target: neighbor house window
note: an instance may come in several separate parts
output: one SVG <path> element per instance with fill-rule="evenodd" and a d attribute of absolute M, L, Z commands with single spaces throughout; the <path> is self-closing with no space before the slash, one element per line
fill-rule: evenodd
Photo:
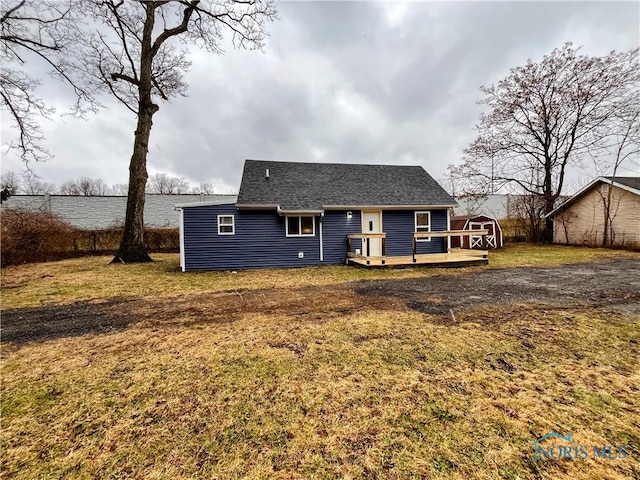
<path fill-rule="evenodd" d="M 430 212 L 415 212 L 415 232 L 418 233 L 431 232 L 430 217 Z M 432 239 L 429 237 L 425 238 L 421 238 L 417 241 L 429 241 Z"/>
<path fill-rule="evenodd" d="M 234 235 L 235 233 L 234 215 L 217 215 L 218 231 L 218 235 Z"/>
<path fill-rule="evenodd" d="M 315 224 L 313 216 L 286 216 L 286 236 L 314 236 L 315 232 Z"/>

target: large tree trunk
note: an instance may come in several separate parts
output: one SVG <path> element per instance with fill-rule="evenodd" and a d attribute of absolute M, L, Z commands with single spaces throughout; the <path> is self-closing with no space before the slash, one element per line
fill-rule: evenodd
<path fill-rule="evenodd" d="M 135 135 L 134 149 L 130 163 L 129 188 L 127 202 L 126 218 L 123 235 L 120 245 L 113 262 L 122 262 L 127 263 L 152 261 L 146 250 L 144 239 L 144 221 L 143 217 L 146 185 L 148 176 L 146 166 L 148 146 L 151 131 L 153 115 L 159 108 L 149 101 L 149 105 L 140 107 Z"/>
<path fill-rule="evenodd" d="M 604 207 L 604 221 L 603 236 L 602 245 L 606 247 L 607 245 L 608 247 L 609 239 L 609 215 L 608 206 L 606 203 L 606 199 L 602 198 L 605 203 L 603 207 Z M 596 241 L 597 243 L 597 239 L 596 237 Z"/>
<path fill-rule="evenodd" d="M 543 242 L 547 244 L 553 243 L 553 229 L 554 223 L 552 218 L 549 216 L 545 218 L 543 234 Z M 552 211 L 554 207 L 555 199 L 551 198 L 545 198 L 545 203 L 544 214 L 546 215 Z"/>
<path fill-rule="evenodd" d="M 548 215 L 554 208 L 556 197 L 553 193 L 552 166 L 549 154 L 545 154 L 545 169 L 544 192 L 544 215 Z M 545 219 L 544 228 L 542 234 L 542 239 L 544 243 L 549 244 L 553 243 L 553 220 L 549 215 Z"/>

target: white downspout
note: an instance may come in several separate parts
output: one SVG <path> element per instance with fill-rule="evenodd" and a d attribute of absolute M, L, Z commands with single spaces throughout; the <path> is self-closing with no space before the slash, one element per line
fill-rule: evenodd
<path fill-rule="evenodd" d="M 319 249 L 320 261 L 323 262 L 323 232 L 322 227 L 323 223 L 322 220 L 322 216 L 320 216 L 319 219 Z"/>
<path fill-rule="evenodd" d="M 185 258 L 184 235 L 184 211 L 181 207 L 179 214 L 179 232 L 180 254 L 180 266 L 183 273 L 185 270 Z"/>

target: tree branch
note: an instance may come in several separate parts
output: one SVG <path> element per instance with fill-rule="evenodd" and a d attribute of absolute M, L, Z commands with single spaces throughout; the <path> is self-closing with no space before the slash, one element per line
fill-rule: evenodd
<path fill-rule="evenodd" d="M 130 83 L 136 86 L 139 86 L 140 84 L 139 80 L 129 76 L 122 73 L 111 73 L 111 78 L 113 81 L 122 80 Z"/>

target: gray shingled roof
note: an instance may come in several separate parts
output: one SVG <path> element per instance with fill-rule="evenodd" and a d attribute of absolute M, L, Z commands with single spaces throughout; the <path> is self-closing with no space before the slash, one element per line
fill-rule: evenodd
<path fill-rule="evenodd" d="M 618 176 L 614 178 L 614 182 L 618 183 L 637 190 L 640 190 L 640 177 L 618 177 Z M 611 177 L 603 177 L 609 180 L 611 180 Z"/>
<path fill-rule="evenodd" d="M 446 191 L 420 166 L 373 165 L 325 163 L 280 162 L 270 161 L 246 160 L 238 198 L 238 206 L 251 205 L 278 206 L 283 210 L 321 210 L 325 207 L 336 206 L 401 206 L 405 205 L 428 206 L 453 206 L 457 204 Z M 269 168 L 269 179 L 265 177 Z"/>

